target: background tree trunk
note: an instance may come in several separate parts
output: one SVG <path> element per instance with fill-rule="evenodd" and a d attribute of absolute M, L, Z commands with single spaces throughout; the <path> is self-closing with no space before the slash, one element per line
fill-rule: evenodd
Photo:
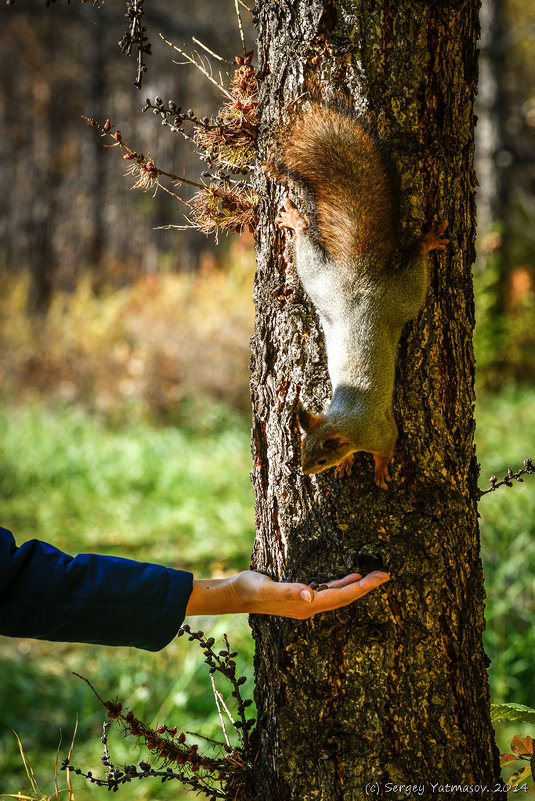
<path fill-rule="evenodd" d="M 510 336 L 506 314 L 511 272 L 514 263 L 512 248 L 515 236 L 511 203 L 511 174 L 514 158 L 507 126 L 510 114 L 508 94 L 505 90 L 506 74 L 507 30 L 503 0 L 488 0 L 482 5 L 480 14 L 481 30 L 479 65 L 478 94 L 475 108 L 478 121 L 476 133 L 475 160 L 478 178 L 477 201 L 479 247 L 475 269 L 480 278 L 480 286 L 484 294 L 485 321 L 479 334 L 484 345 L 479 353 L 489 387 L 495 389 L 503 380 L 504 372 L 510 372 L 509 357 Z"/>
<path fill-rule="evenodd" d="M 505 10 L 503 0 L 486 0 L 481 9 L 481 34 L 478 91 L 476 109 L 478 120 L 475 154 L 479 186 L 477 196 L 479 235 L 484 236 L 503 225 L 509 214 L 510 179 L 508 172 L 512 159 L 505 130 L 507 119 L 507 95 L 504 89 L 506 38 Z M 505 274 L 509 265 L 505 264 L 500 271 Z M 504 304 L 502 298 L 501 305 L 502 312 Z M 506 254 L 502 259 L 507 262 Z M 504 230 L 503 234 L 510 233 Z"/>
<path fill-rule="evenodd" d="M 500 774 L 490 721 L 486 661 L 482 645 L 484 595 L 477 522 L 477 465 L 474 455 L 472 328 L 474 323 L 471 273 L 474 251 L 473 101 L 476 83 L 477 0 L 439 4 L 280 0 L 258 4 L 259 56 L 262 90 L 264 147 L 282 115 L 294 113 L 287 105 L 309 91 L 328 100 L 345 98 L 374 121 L 396 164 L 400 177 L 403 245 L 408 246 L 433 224 L 448 218 L 451 244 L 446 255 L 432 259 L 430 292 L 423 313 L 405 329 L 400 348 L 395 393 L 395 414 L 400 434 L 393 462 L 393 479 L 387 493 L 374 486 L 371 456 L 358 455 L 352 477 L 336 481 L 331 470 L 311 478 L 301 475 L 296 408 L 299 398 L 308 409 L 319 410 L 330 398 L 321 332 L 314 312 L 284 256 L 273 222 L 283 191 L 260 176 L 262 199 L 255 295 L 257 312 L 252 361 L 254 482 L 258 525 L 252 566 L 278 579 L 310 581 L 336 578 L 354 569 L 363 553 L 379 555 L 391 570 L 392 582 L 351 607 L 301 623 L 258 616 L 251 618 L 256 647 L 258 729 L 257 796 L 268 801 L 328 801 L 366 798 L 366 786 L 378 782 L 382 798 L 386 782 L 421 784 L 493 784 Z M 454 791 L 447 798 L 466 798 L 466 792 Z"/>

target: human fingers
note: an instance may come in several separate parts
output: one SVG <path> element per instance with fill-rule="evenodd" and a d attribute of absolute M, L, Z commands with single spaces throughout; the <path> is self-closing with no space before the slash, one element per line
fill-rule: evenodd
<path fill-rule="evenodd" d="M 344 584 L 341 586 L 333 586 L 321 591 L 315 593 L 315 597 L 313 603 L 313 614 L 322 611 L 327 611 L 345 606 L 362 597 L 366 594 L 382 584 L 387 582 L 390 578 L 389 574 L 381 571 L 373 571 L 364 577 Z"/>
<path fill-rule="evenodd" d="M 358 583 L 364 579 L 360 573 L 351 573 L 344 577 L 339 579 L 329 581 L 319 585 L 315 583 L 311 585 L 313 588 L 320 591 L 326 588 L 330 589 L 343 587 Z M 383 577 L 390 575 L 385 571 L 377 571 L 371 571 L 368 575 L 377 575 Z"/>
<path fill-rule="evenodd" d="M 352 573 L 339 579 L 333 580 L 327 582 L 323 585 L 320 584 L 320 586 L 326 586 L 329 588 L 333 588 L 342 587 L 356 582 L 362 580 L 362 575 L 359 573 Z"/>

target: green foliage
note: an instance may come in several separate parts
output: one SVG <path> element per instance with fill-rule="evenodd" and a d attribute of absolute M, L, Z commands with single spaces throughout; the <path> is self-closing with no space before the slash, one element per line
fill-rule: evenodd
<path fill-rule="evenodd" d="M 535 642 L 535 598 L 533 584 L 535 569 L 535 477 L 529 476 L 521 483 L 514 482 L 512 487 L 504 487 L 483 497 L 479 505 L 482 557 L 485 577 L 487 626 L 484 637 L 485 649 L 491 660 L 489 671 L 492 701 L 491 714 L 496 734 L 496 742 L 502 751 L 508 742 L 515 753 L 504 756 L 504 781 L 528 787 L 527 796 L 522 788 L 522 797 L 535 798 L 529 762 L 521 762 L 521 768 L 517 770 L 519 756 L 516 747 L 520 723 L 523 735 L 534 734 L 535 712 L 530 706 L 535 698 L 535 677 L 533 673 L 533 657 Z M 524 458 L 535 456 L 535 388 L 525 387 L 520 389 L 509 386 L 496 395 L 480 394 L 476 409 L 477 430 L 476 435 L 478 460 L 481 464 L 480 487 L 486 490 L 491 475 L 505 476 L 508 467 L 520 468 Z"/>
<path fill-rule="evenodd" d="M 201 576 L 220 575 L 247 567 L 253 539 L 252 492 L 249 482 L 250 456 L 249 423 L 217 406 L 207 409 L 199 426 L 195 414 L 180 428 L 154 428 L 140 422 L 114 427 L 74 407 L 37 405 L 18 407 L 4 405 L 0 410 L 0 495 L 2 499 L 2 525 L 12 529 L 19 543 L 36 536 L 69 552 L 100 552 L 183 567 Z M 0 792 L 17 792 L 25 782 L 20 756 L 11 728 L 17 731 L 44 792 L 52 793 L 57 746 L 61 729 L 64 743 L 69 743 L 77 717 L 79 725 L 73 759 L 98 773 L 102 714 L 90 689 L 71 674 L 73 670 L 90 678 L 104 697 L 118 697 L 149 725 L 169 724 L 220 740 L 220 727 L 207 670 L 193 647 L 178 640 L 156 654 L 124 648 L 110 648 L 3 638 L 0 671 Z M 240 673 L 252 676 L 252 644 L 245 615 L 187 621 L 219 638 L 227 630 L 237 651 Z M 111 745 L 116 763 L 135 763 L 147 755 L 117 735 Z M 133 785 L 128 798 L 185 798 L 180 789 L 168 790 L 158 784 L 153 788 Z M 92 791 L 93 798 L 105 791 Z"/>
<path fill-rule="evenodd" d="M 496 312 L 500 302 L 500 295 L 503 290 L 501 270 L 501 252 L 497 250 L 486 251 L 482 246 L 483 253 L 480 257 L 480 270 L 474 282 L 475 299 L 477 308 L 478 320 L 474 335 L 474 345 L 478 370 L 478 378 L 488 378 L 495 366 L 497 359 L 503 359 L 508 340 L 507 321 L 505 314 Z M 496 232 L 495 237 L 501 236 Z"/>
<path fill-rule="evenodd" d="M 69 551 L 82 551 L 88 544 L 104 553 L 127 552 L 132 558 L 162 560 L 186 569 L 192 566 L 209 572 L 248 565 L 248 552 L 242 542 L 252 539 L 252 491 L 247 480 L 250 460 L 248 426 L 228 412 L 212 410 L 213 433 L 206 433 L 206 420 L 200 429 L 172 428 L 153 429 L 147 424 L 114 428 L 71 407 L 46 408 L 31 406 L 16 410 L 0 409 L 0 490 L 4 522 L 12 527 L 19 539 L 35 537 L 48 540 Z M 243 481 L 235 481 L 240 473 Z"/>
<path fill-rule="evenodd" d="M 120 424 L 65 405 L 4 406 L 0 408 L 0 495 L 2 499 L 2 523 L 13 530 L 19 543 L 34 536 L 49 541 L 68 552 L 98 551 L 185 567 L 205 576 L 246 568 L 253 540 L 252 495 L 248 479 L 250 459 L 248 422 L 219 406 L 208 406 L 200 416 L 197 407 L 182 406 L 180 427 L 158 427 L 126 418 Z M 59 760 L 65 757 L 77 717 L 80 723 L 72 760 L 100 774 L 102 713 L 90 690 L 71 671 L 81 672 L 94 683 L 104 698 L 119 698 L 149 725 L 175 725 L 220 740 L 220 728 L 207 671 L 196 650 L 177 640 L 157 655 L 128 649 L 3 639 L 0 667 L 0 792 L 17 792 L 27 782 L 12 728 L 17 731 L 44 793 L 54 792 L 54 769 L 60 729 L 64 744 Z M 528 476 L 524 483 L 489 494 L 481 500 L 481 534 L 487 593 L 486 649 L 492 659 L 490 675 L 494 701 L 531 705 L 535 696 L 532 660 L 534 647 L 535 479 Z M 505 475 L 508 466 L 520 467 L 535 429 L 535 390 L 510 390 L 494 397 L 482 395 L 477 404 L 478 457 L 482 464 L 481 487 L 486 488 L 490 474 Z M 191 622 L 217 638 L 227 631 L 238 656 L 239 672 L 252 677 L 252 645 L 245 616 Z M 180 788 L 132 784 L 128 798 L 186 799 Z M 147 756 L 116 734 L 109 745 L 116 763 L 132 764 Z M 498 728 L 498 743 L 505 743 L 518 733 L 518 721 L 514 730 Z M 105 791 L 88 788 L 79 781 L 74 785 L 95 798 Z"/>
<path fill-rule="evenodd" d="M 532 705 L 535 698 L 535 675 L 533 671 L 533 654 L 535 650 L 535 601 L 533 577 L 535 573 L 535 479 L 527 476 L 522 484 L 515 482 L 513 488 L 504 487 L 485 496 L 480 502 L 482 555 L 487 599 L 486 616 L 485 648 L 491 660 L 489 672 L 493 701 Z M 478 402 L 476 410 L 477 427 L 476 436 L 478 457 L 482 467 L 480 487 L 486 489 L 490 475 L 506 475 L 508 466 L 521 467 L 523 458 L 535 455 L 529 448 L 535 448 L 535 390 L 526 388 L 521 390 L 510 388 L 495 396 L 483 395 Z"/>
<path fill-rule="evenodd" d="M 513 704 L 491 704 L 491 720 L 495 722 L 513 721 L 535 723 L 535 709 L 519 704 Z"/>

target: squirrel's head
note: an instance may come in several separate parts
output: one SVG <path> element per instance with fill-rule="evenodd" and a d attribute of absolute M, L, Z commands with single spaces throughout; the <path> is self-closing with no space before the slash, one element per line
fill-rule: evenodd
<path fill-rule="evenodd" d="M 305 410 L 300 407 L 298 411 L 298 421 L 304 433 L 301 444 L 301 466 L 304 474 L 313 474 L 337 465 L 348 455 L 358 449 L 352 441 L 336 427 L 332 420 L 328 419 L 326 415 L 317 415 Z"/>

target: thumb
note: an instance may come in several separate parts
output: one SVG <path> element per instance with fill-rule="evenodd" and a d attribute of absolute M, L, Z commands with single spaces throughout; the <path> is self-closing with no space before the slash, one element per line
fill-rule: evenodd
<path fill-rule="evenodd" d="M 312 590 L 308 586 L 304 585 L 297 585 L 297 590 L 299 599 L 308 603 L 312 603 L 314 595 Z"/>
<path fill-rule="evenodd" d="M 301 583 L 293 583 L 291 584 L 278 584 L 281 588 L 285 586 L 284 596 L 287 601 L 303 601 L 310 604 L 314 598 L 314 592 L 308 585 Z"/>

